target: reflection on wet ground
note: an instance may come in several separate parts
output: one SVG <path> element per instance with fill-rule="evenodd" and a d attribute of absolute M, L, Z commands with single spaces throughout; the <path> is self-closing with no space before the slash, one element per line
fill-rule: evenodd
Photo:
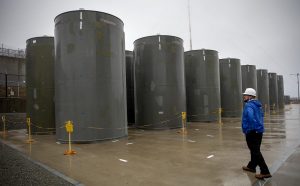
<path fill-rule="evenodd" d="M 215 123 L 202 123 L 198 122 L 188 123 L 187 135 L 180 133 L 178 129 L 153 131 L 130 128 L 128 137 L 119 139 L 104 141 L 88 144 L 75 144 L 72 146 L 77 153 L 76 155 L 71 157 L 62 155 L 68 146 L 65 144 L 59 144 L 55 142 L 55 136 L 48 135 L 38 136 L 32 136 L 36 141 L 29 146 L 29 144 L 24 143 L 27 137 L 24 130 L 20 130 L 10 131 L 3 143 L 10 145 L 34 159 L 86 185 L 173 185 L 262 185 L 269 181 L 258 181 L 254 178 L 254 174 L 242 171 L 241 167 L 249 162 L 250 156 L 244 137 L 241 131 L 241 124 L 239 118 L 223 118 L 223 124 Z M 284 114 L 276 115 L 270 115 L 265 117 L 265 125 L 266 131 L 264 135 L 261 149 L 266 161 L 269 166 L 272 173 L 276 172 L 285 160 L 293 153 L 300 143 L 300 120 L 299 105 L 291 105 L 285 110 Z"/>

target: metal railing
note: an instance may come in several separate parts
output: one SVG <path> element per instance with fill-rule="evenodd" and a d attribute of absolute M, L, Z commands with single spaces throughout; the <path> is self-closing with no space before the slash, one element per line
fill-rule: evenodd
<path fill-rule="evenodd" d="M 26 55 L 24 50 L 20 50 L 20 49 L 17 50 L 5 48 L 3 47 L 3 43 L 0 48 L 0 56 L 16 57 L 17 58 L 25 58 Z"/>

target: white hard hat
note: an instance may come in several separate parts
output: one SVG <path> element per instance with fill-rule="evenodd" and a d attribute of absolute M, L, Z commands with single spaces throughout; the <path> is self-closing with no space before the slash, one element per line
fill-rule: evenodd
<path fill-rule="evenodd" d="M 246 88 L 245 93 L 244 91 L 243 95 L 248 95 L 257 97 L 256 96 L 256 91 L 252 88 Z"/>

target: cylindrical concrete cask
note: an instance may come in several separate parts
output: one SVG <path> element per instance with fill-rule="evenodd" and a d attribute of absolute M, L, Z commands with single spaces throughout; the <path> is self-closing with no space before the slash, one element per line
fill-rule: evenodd
<path fill-rule="evenodd" d="M 290 96 L 289 95 L 285 95 L 284 97 L 285 101 L 285 104 L 290 104 L 291 103 Z"/>
<path fill-rule="evenodd" d="M 225 117 L 241 117 L 242 111 L 243 102 L 242 99 L 242 79 L 241 70 L 240 59 L 230 58 L 226 58 L 224 59 L 220 59 L 220 76 L 221 98 L 222 116 Z"/>
<path fill-rule="evenodd" d="M 214 50 L 209 50 L 204 49 L 200 50 L 194 50 L 185 52 L 185 68 L 187 104 L 187 115 L 188 121 L 214 121 L 218 120 L 220 116 L 219 111 L 221 107 L 220 92 L 220 82 L 219 63 L 218 52 Z"/>
<path fill-rule="evenodd" d="M 74 130 L 72 137 L 72 142 L 86 142 L 116 138 L 127 136 L 126 84 L 126 73 L 123 22 L 118 18 L 112 15 L 101 12 L 81 10 L 62 13 L 55 18 L 55 104 L 57 140 L 61 141 L 65 141 L 69 139 L 64 126 L 65 121 L 70 120 L 74 122 Z"/>
<path fill-rule="evenodd" d="M 269 79 L 269 88 L 270 104 L 270 110 L 275 111 L 275 113 L 278 109 L 278 89 L 277 78 L 277 74 L 275 73 L 268 73 Z"/>
<path fill-rule="evenodd" d="M 161 129 L 178 128 L 182 126 L 181 112 L 186 112 L 186 96 L 184 76 L 184 63 L 183 40 L 177 37 L 165 35 L 156 35 L 140 38 L 134 42 L 135 85 L 135 125 L 140 128 L 153 129 Z"/>
<path fill-rule="evenodd" d="M 54 91 L 54 37 L 35 37 L 27 40 L 26 43 L 26 92 L 27 101 L 26 106 L 27 114 L 27 118 L 30 118 L 32 126 L 31 127 L 31 132 L 34 134 L 41 134 L 54 133 L 55 131 Z"/>
<path fill-rule="evenodd" d="M 265 114 L 269 114 L 270 110 L 270 106 L 269 89 L 269 82 L 268 71 L 264 69 L 258 69 L 257 72 L 257 98 L 262 104 L 263 109 L 265 113 Z"/>
<path fill-rule="evenodd" d="M 133 56 L 133 52 L 131 51 L 126 50 L 125 52 L 126 58 L 126 80 L 127 98 L 127 112 L 128 124 L 130 125 L 134 124 L 135 120 L 134 118 L 135 118 L 134 99 L 134 69 Z"/>
<path fill-rule="evenodd" d="M 280 109 L 284 109 L 285 102 L 284 99 L 284 85 L 283 76 L 281 75 L 277 75 L 277 79 L 278 91 L 278 108 Z"/>
<path fill-rule="evenodd" d="M 241 65 L 242 81 L 242 91 L 243 93 L 246 89 L 247 88 L 252 88 L 256 90 L 257 90 L 257 77 L 256 66 L 254 65 Z"/>

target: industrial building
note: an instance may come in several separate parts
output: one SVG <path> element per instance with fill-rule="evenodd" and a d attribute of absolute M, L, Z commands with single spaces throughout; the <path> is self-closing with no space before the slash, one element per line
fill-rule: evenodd
<path fill-rule="evenodd" d="M 6 48 L 2 45 L 0 49 L 0 113 L 13 112 L 26 112 L 25 104 L 26 100 L 25 98 L 26 94 L 25 81 L 25 52 L 22 50 L 15 50 Z"/>

